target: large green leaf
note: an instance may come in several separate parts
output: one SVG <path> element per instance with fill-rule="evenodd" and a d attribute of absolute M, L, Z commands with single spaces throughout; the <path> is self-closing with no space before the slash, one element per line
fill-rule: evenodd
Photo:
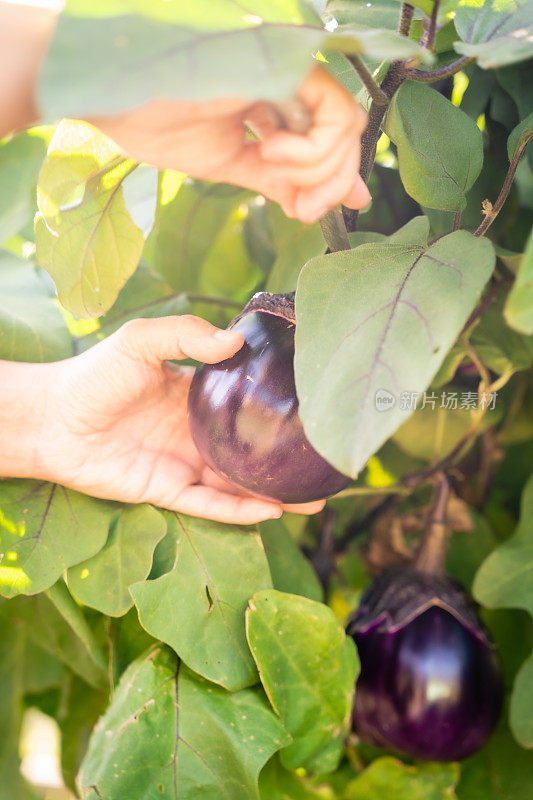
<path fill-rule="evenodd" d="M 466 207 L 466 193 L 479 175 L 483 161 L 483 150 L 481 133 L 474 121 L 433 88 L 423 83 L 412 81 L 406 81 L 392 99 L 386 118 L 385 131 L 398 148 L 398 155 L 400 175 L 406 191 L 419 203 L 428 207 L 451 211 L 460 211 Z"/>
<path fill-rule="evenodd" d="M 139 614 L 140 623 L 150 634 L 170 645 L 189 667 L 210 680 L 232 691 L 257 683 L 257 672 L 246 641 L 245 628 L 245 610 L 249 599 L 256 590 L 272 587 L 267 559 L 259 535 L 209 521 L 174 514 L 174 533 L 177 543 L 177 558 L 171 571 L 155 580 L 136 583 L 130 590 Z"/>
<path fill-rule="evenodd" d="M 18 597 L 10 600 L 8 606 L 26 640 L 32 643 L 58 659 L 95 688 L 105 686 L 107 681 L 107 665 L 91 631 L 82 613 L 71 598 L 62 597 L 63 593 L 68 594 L 64 586 L 55 587 L 50 593 L 43 593 L 30 597 Z M 67 612 L 67 606 L 71 606 Z"/>
<path fill-rule="evenodd" d="M 328 607 L 303 597 L 272 590 L 259 592 L 251 599 L 247 613 L 247 631 L 248 639 L 263 685 L 272 704 L 293 739 L 292 743 L 282 750 L 281 757 L 285 766 L 293 769 L 301 767 L 318 772 L 332 771 L 338 766 L 351 715 L 358 661 L 353 641 L 345 636 L 344 630 Z"/>
<path fill-rule="evenodd" d="M 533 0 L 462 0 L 457 9 L 455 17 L 455 28 L 463 41 L 455 42 L 454 46 L 457 52 L 475 57 L 482 68 L 492 68 L 506 65 L 529 59 L 533 54 Z"/>
<path fill-rule="evenodd" d="M 163 0 L 132 0 L 106 9 L 84 3 L 69 3 L 59 22 L 41 73 L 39 101 L 44 116 L 55 118 L 63 116 L 82 117 L 121 111 L 141 104 L 154 97 L 170 97 L 193 101 L 228 95 L 281 101 L 292 95 L 311 64 L 314 51 L 330 49 L 362 54 L 374 60 L 401 58 L 431 59 L 431 54 L 416 43 L 388 29 L 376 30 L 347 26 L 333 35 L 323 30 L 315 13 L 307 3 L 283 0 L 268 5 L 264 1 L 236 4 L 231 0 L 210 0 L 208 13 L 205 1 L 191 5 L 182 3 L 168 4 L 163 12 Z"/>
<path fill-rule="evenodd" d="M 425 390 L 457 337 L 477 301 L 494 265 L 494 254 L 491 243 L 459 230 L 427 246 L 427 225 L 423 231 L 417 219 L 385 242 L 364 244 L 352 250 L 322 256 L 309 261 L 301 273 L 296 296 L 297 319 L 295 369 L 300 411 L 306 433 L 312 444 L 342 472 L 356 476 L 369 458 L 412 413 L 404 399 Z"/>
<path fill-rule="evenodd" d="M 16 361 L 38 362 L 59 360 L 72 356 L 72 341 L 66 324 L 53 299 L 31 263 L 24 261 L 3 250 L 0 254 L 0 358 Z"/>
<path fill-rule="evenodd" d="M 474 595 L 479 602 L 490 608 L 523 608 L 533 616 L 533 474 L 523 491 L 520 523 L 514 535 L 494 550 L 482 564 L 476 575 L 473 588 Z M 529 680 L 533 666 L 533 656 L 522 668 L 517 677 L 511 702 L 510 717 L 511 729 L 517 740 L 525 747 L 533 747 L 533 683 Z"/>
<path fill-rule="evenodd" d="M 312 600 L 323 601 L 323 591 L 314 569 L 294 541 L 283 519 L 262 522 L 259 527 L 269 566 L 274 588 L 280 591 L 305 596 Z"/>
<path fill-rule="evenodd" d="M 126 177 L 135 167 L 135 163 L 122 157 L 114 144 L 89 124 L 72 120 L 63 120 L 53 136 L 39 177 L 38 192 L 39 214 L 36 219 L 35 231 L 38 262 L 49 272 L 55 283 L 60 301 L 71 312 L 81 317 L 101 316 L 113 304 L 121 288 L 137 266 L 144 244 L 143 232 L 135 223 L 126 206 L 122 184 Z"/>
<path fill-rule="evenodd" d="M 210 800 L 260 800 L 257 785 L 259 771 L 272 754 L 289 740 L 281 724 L 269 708 L 261 690 L 247 689 L 231 694 L 193 674 L 167 648 L 157 648 L 131 665 L 122 678 L 110 706 L 95 728 L 81 771 L 79 780 L 84 800 L 124 800 L 130 798 L 137 800 L 175 800 L 179 798 Z"/>
<path fill-rule="evenodd" d="M 9 597 L 19 594 L 35 594 L 51 586 L 67 568 L 97 553 L 105 543 L 111 518 L 117 505 L 104 501 L 97 500 L 55 484 L 24 480 L 0 481 L 0 594 Z"/>
<path fill-rule="evenodd" d="M 386 756 L 376 759 L 356 778 L 348 785 L 343 796 L 344 800 L 383 800 L 394 786 L 394 800 L 455 800 L 456 796 L 454 791 L 459 778 L 459 766 L 455 764 L 421 764 L 414 766 L 406 765 L 395 758 Z"/>
<path fill-rule="evenodd" d="M 508 296 L 505 307 L 505 317 L 510 326 L 516 330 L 531 335 L 533 334 L 533 230 L 529 237 L 523 257 L 513 286 Z"/>
<path fill-rule="evenodd" d="M 161 513 L 156 509 L 146 504 L 126 506 L 111 526 L 106 544 L 96 555 L 70 568 L 67 573 L 67 581 L 70 590 L 79 602 L 92 607 L 110 616 L 122 616 L 132 607 L 133 602 L 128 588 L 133 584 L 146 579 L 151 569 L 154 548 L 166 533 L 166 523 Z"/>
<path fill-rule="evenodd" d="M 272 292 L 287 292 L 295 290 L 299 274 L 304 264 L 311 258 L 325 252 L 326 244 L 319 223 L 307 225 L 298 220 L 286 217 L 277 204 L 269 203 L 268 208 L 269 219 L 272 231 L 272 237 L 276 256 L 267 280 L 266 289 Z"/>
<path fill-rule="evenodd" d="M 0 142 L 0 183 L 2 190 L 0 197 L 0 243 L 4 243 L 8 238 L 17 233 L 32 220 L 36 204 L 35 195 L 35 187 L 41 165 L 46 153 L 46 143 L 37 131 L 29 131 Z"/>
<path fill-rule="evenodd" d="M 232 296 L 236 293 L 243 301 L 254 287 L 261 274 L 252 263 L 244 241 L 243 232 L 247 209 L 246 203 L 252 196 L 249 192 L 235 187 L 185 179 L 180 183 L 177 174 L 165 173 L 160 183 L 158 205 L 154 228 L 148 240 L 145 256 L 151 267 L 166 279 L 170 286 L 177 292 L 199 292 L 221 296 Z M 175 186 L 167 189 L 173 177 Z"/>

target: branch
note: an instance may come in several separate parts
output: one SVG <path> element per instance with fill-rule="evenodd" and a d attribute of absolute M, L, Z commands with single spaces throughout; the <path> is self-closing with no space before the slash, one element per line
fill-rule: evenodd
<path fill-rule="evenodd" d="M 389 102 L 389 98 L 381 88 L 360 57 L 356 55 L 348 55 L 347 58 L 354 68 L 374 102 L 378 105 L 386 106 Z"/>
<path fill-rule="evenodd" d="M 431 510 L 428 517 L 425 529 L 422 536 L 418 552 L 413 565 L 418 570 L 434 574 L 440 574 L 444 572 L 447 534 L 446 529 L 446 515 L 450 494 L 449 482 L 444 474 L 440 473 L 437 478 L 437 483 Z"/>
<path fill-rule="evenodd" d="M 379 90 L 387 97 L 387 104 L 377 103 L 374 99 L 369 109 L 368 124 L 361 140 L 361 157 L 360 174 L 363 180 L 367 182 L 374 163 L 377 145 L 381 132 L 381 124 L 391 99 L 405 78 L 406 70 L 405 61 L 392 62 Z M 398 31 L 402 36 L 408 36 L 414 13 L 414 6 L 408 3 L 402 3 Z M 348 231 L 355 231 L 359 212 L 343 207 L 344 220 Z"/>
<path fill-rule="evenodd" d="M 330 251 L 334 252 L 351 249 L 351 247 L 344 219 L 341 210 L 335 209 L 326 213 L 320 220 L 320 224 L 324 238 Z"/>
<path fill-rule="evenodd" d="M 406 78 L 413 80 L 424 82 L 433 82 L 450 77 L 460 71 L 463 67 L 472 62 L 475 58 L 468 56 L 464 56 L 445 66 L 438 69 L 425 71 L 417 69 L 411 69 L 406 71 Z"/>
<path fill-rule="evenodd" d="M 437 31 L 437 20 L 440 3 L 440 0 L 434 0 L 432 11 L 427 28 L 419 43 L 426 49 L 431 51 L 434 50 Z"/>
<path fill-rule="evenodd" d="M 485 218 L 474 233 L 476 237 L 482 236 L 492 223 L 505 203 L 513 182 L 516 171 L 521 158 L 528 144 L 533 138 L 533 129 L 524 138 L 517 148 L 514 154 L 507 174 L 500 193 L 493 207 L 487 200 L 484 204 L 484 208 Z"/>
<path fill-rule="evenodd" d="M 398 32 L 402 35 L 408 37 L 409 35 L 411 25 L 415 10 L 414 6 L 408 3 L 402 3 L 401 12 L 398 28 Z"/>

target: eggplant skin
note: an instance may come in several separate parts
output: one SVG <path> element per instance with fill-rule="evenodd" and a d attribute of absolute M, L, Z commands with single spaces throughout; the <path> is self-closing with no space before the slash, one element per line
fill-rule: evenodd
<path fill-rule="evenodd" d="M 189 390 L 188 406 L 190 430 L 198 451 L 207 464 L 222 478 L 263 497 L 286 503 L 299 503 L 312 501 L 337 493 L 350 483 L 352 479 L 337 471 L 314 449 L 305 436 L 299 415 L 294 376 L 294 322 L 273 313 L 259 310 L 246 313 L 231 328 L 244 334 L 244 346 L 231 358 L 214 365 L 202 365 L 196 371 Z"/>
<path fill-rule="evenodd" d="M 494 646 L 445 608 L 433 604 L 401 627 L 388 628 L 378 624 L 363 631 L 353 633 L 361 663 L 361 672 L 357 682 L 353 718 L 354 728 L 363 740 L 373 745 L 388 748 L 413 758 L 434 761 L 449 761 L 462 760 L 480 749 L 495 729 L 501 712 L 503 693 L 503 682 L 500 661 Z"/>

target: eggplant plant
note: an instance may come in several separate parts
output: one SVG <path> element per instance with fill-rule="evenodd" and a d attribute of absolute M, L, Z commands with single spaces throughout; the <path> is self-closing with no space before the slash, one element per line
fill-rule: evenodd
<path fill-rule="evenodd" d="M 27 759 L 32 719 L 43 714 L 57 737 L 61 799 L 104 800 L 372 800 L 377 797 L 444 800 L 529 800 L 533 791 L 533 146 L 533 0 L 241 0 L 90 0 L 67 0 L 41 70 L 37 100 L 44 123 L 0 140 L 0 359 L 18 362 L 55 362 L 83 353 L 133 319 L 192 314 L 244 333 L 245 345 L 230 360 L 196 367 L 189 395 L 189 424 L 198 449 L 218 475 L 261 496 L 291 503 L 328 497 L 324 510 L 312 517 L 292 514 L 251 527 L 216 523 L 150 505 L 109 502 L 44 481 L 0 479 L 0 800 L 48 796 Z M 126 113 L 154 97 L 195 102 L 232 95 L 283 107 L 317 60 L 357 98 L 369 115 L 361 143 L 361 172 L 373 202 L 359 213 L 339 206 L 311 225 L 287 217 L 277 204 L 251 191 L 137 163 L 87 120 Z"/>

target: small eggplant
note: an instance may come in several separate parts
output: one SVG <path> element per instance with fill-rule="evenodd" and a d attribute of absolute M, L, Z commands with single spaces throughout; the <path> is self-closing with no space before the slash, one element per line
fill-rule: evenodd
<path fill-rule="evenodd" d="M 408 568 L 388 571 L 373 582 L 363 595 L 360 606 L 349 622 L 347 632 L 355 639 L 361 662 L 361 672 L 357 682 L 353 719 L 354 728 L 363 740 L 373 745 L 388 748 L 417 759 L 448 761 L 464 759 L 479 749 L 491 735 L 500 717 L 503 694 L 502 670 L 496 649 L 479 617 L 476 605 L 460 584 L 445 575 L 436 575 Z"/>
<path fill-rule="evenodd" d="M 213 365 L 202 365 L 195 373 L 189 392 L 188 409 L 191 434 L 200 454 L 208 465 L 221 477 L 256 494 L 285 503 L 301 503 L 319 499 L 336 493 L 348 485 L 351 479 L 337 471 L 312 446 L 306 438 L 299 416 L 293 365 L 295 324 L 294 295 L 274 295 L 259 292 L 228 327 L 244 334 L 244 346 L 233 357 Z"/>

